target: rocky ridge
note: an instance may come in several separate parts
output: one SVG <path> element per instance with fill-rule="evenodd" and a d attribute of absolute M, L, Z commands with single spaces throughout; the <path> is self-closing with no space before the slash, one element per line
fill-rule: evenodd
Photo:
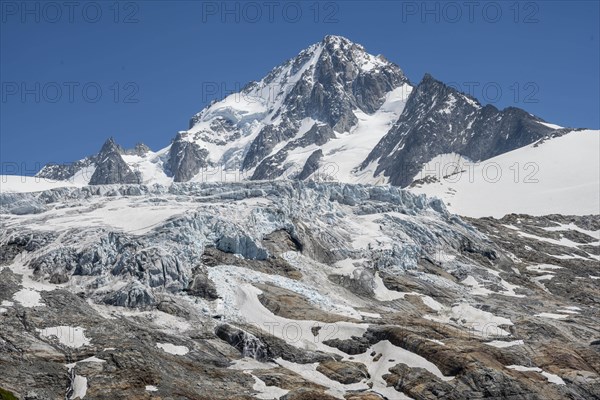
<path fill-rule="evenodd" d="M 438 155 L 456 153 L 474 161 L 484 160 L 543 139 L 559 136 L 573 130 L 552 125 L 520 109 L 512 107 L 500 111 L 491 105 L 482 106 L 474 99 L 436 80 L 427 73 L 417 87 L 413 85 L 398 66 L 381 56 L 371 55 L 360 45 L 340 36 L 327 35 L 321 42 L 309 46 L 295 57 L 276 67 L 260 81 L 249 83 L 242 89 L 210 104 L 191 118 L 188 129 L 177 133 L 168 146 L 154 153 L 142 145 L 132 152 L 125 152 L 109 140 L 98 154 L 67 165 L 47 165 L 38 173 L 38 177 L 57 180 L 74 180 L 84 184 L 201 182 L 279 179 L 312 180 L 331 180 L 352 183 L 387 183 L 403 187 L 409 186 L 423 165 Z M 110 156 L 104 154 L 111 147 Z"/>

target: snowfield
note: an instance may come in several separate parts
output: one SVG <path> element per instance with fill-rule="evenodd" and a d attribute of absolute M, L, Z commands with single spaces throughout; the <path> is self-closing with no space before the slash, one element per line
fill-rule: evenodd
<path fill-rule="evenodd" d="M 57 181 L 44 178 L 29 176 L 7 175 L 0 175 L 0 193 L 11 193 L 34 192 L 38 192 L 55 188 L 66 187 L 80 187 L 85 185 L 84 183 L 80 184 L 68 181 Z"/>
<path fill-rule="evenodd" d="M 452 157 L 442 158 L 442 171 L 446 165 L 450 171 L 457 162 L 463 167 L 463 173 L 442 177 L 436 182 L 423 184 L 410 189 L 416 193 L 420 193 L 441 198 L 450 210 L 458 214 L 473 217 L 501 217 L 510 213 L 522 213 L 532 215 L 563 214 L 574 215 L 600 214 L 600 130 L 584 130 L 571 132 L 563 136 L 536 143 L 466 167 L 463 159 Z M 427 170 L 433 169 L 430 165 Z"/>

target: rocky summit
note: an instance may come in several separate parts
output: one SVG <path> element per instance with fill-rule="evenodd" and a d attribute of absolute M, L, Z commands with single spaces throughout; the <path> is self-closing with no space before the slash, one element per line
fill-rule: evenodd
<path fill-rule="evenodd" d="M 387 183 L 405 188 L 415 180 L 423 164 L 440 155 L 456 153 L 474 162 L 482 161 L 552 136 L 565 134 L 574 130 L 551 125 L 519 108 L 499 110 L 492 105 L 481 106 L 477 100 L 448 86 L 426 73 L 419 85 L 412 84 L 399 67 L 382 56 L 369 54 L 364 47 L 340 36 L 329 35 L 272 70 L 260 81 L 248 83 L 243 89 L 211 103 L 191 118 L 188 129 L 178 132 L 168 146 L 155 152 L 144 147 L 141 151 L 123 150 L 111 140 L 106 142 L 99 153 L 73 163 L 46 165 L 37 177 L 85 184 L 198 182 L 278 179 L 311 180 L 332 180 L 349 183 Z"/>

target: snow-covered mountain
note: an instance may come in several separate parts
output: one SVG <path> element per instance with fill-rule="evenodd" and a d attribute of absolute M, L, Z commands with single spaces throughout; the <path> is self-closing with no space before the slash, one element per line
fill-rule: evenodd
<path fill-rule="evenodd" d="M 351 183 L 390 184 L 403 187 L 410 185 L 424 164 L 442 154 L 455 153 L 474 161 L 481 161 L 532 143 L 542 138 L 570 131 L 558 128 L 520 109 L 510 108 L 501 111 L 490 105 L 483 107 L 476 100 L 445 85 L 427 74 L 415 88 L 398 67 L 381 56 L 371 55 L 361 46 L 339 36 L 326 36 L 323 40 L 302 51 L 294 58 L 275 68 L 262 80 L 250 83 L 239 92 L 214 102 L 192 117 L 188 129 L 178 133 L 169 146 L 154 153 L 143 145 L 128 152 L 109 140 L 98 154 L 72 164 L 45 166 L 37 176 L 55 180 L 68 180 L 92 184 L 127 183 L 151 183 L 259 180 L 269 179 L 330 180 Z"/>
<path fill-rule="evenodd" d="M 400 68 L 382 57 L 368 54 L 363 47 L 339 36 L 327 36 L 322 41 L 302 51 L 294 58 L 275 68 L 262 81 L 249 83 L 244 89 L 210 105 L 191 118 L 189 130 L 179 132 L 170 145 L 157 152 L 122 157 L 132 170 L 137 172 L 144 183 L 172 181 L 223 181 L 228 180 L 315 177 L 320 173 L 346 181 L 357 180 L 352 171 L 368 154 L 400 115 L 412 88 Z M 37 176 L 53 179 L 68 179 L 84 166 L 92 164 L 96 168 L 104 162 L 104 158 L 95 156 L 89 161 L 67 166 L 46 166 Z M 123 170 L 122 166 L 114 164 L 104 169 L 104 183 L 123 183 L 112 169 Z"/>
<path fill-rule="evenodd" d="M 427 74 L 411 95 L 404 111 L 394 126 L 377 145 L 362 164 L 362 169 L 376 163 L 375 175 L 381 174 L 389 178 L 390 184 L 404 187 L 410 184 L 421 169 L 423 164 L 442 154 L 455 153 L 474 161 L 481 161 L 506 152 L 530 144 L 557 131 L 542 120 L 520 109 L 511 107 L 501 111 L 492 105 L 482 106 L 474 99 L 467 95 L 461 93 Z"/>
<path fill-rule="evenodd" d="M 141 144 L 126 150 L 109 138 L 97 154 L 68 165 L 48 165 L 35 177 L 0 177 L 0 398 L 45 399 L 333 400 L 462 399 L 600 399 L 599 324 L 600 234 L 600 131 L 560 128 L 514 107 L 503 110 L 483 105 L 427 75 L 414 87 L 397 66 L 342 37 L 328 36 L 255 82 L 198 112 L 169 145 L 156 152 Z"/>

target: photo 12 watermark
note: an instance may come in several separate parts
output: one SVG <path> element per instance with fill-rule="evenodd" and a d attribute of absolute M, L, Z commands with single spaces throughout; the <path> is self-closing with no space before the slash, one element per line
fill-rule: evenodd
<path fill-rule="evenodd" d="M 540 182 L 538 174 L 540 170 L 539 164 L 535 162 L 515 162 L 509 165 L 503 165 L 494 161 L 473 162 L 462 159 L 458 159 L 453 161 L 435 161 L 423 164 L 423 168 L 414 179 L 414 181 L 423 182 L 431 181 L 444 182 L 455 184 L 461 182 L 472 184 L 477 182 L 481 182 L 491 184 L 504 180 L 515 184 L 535 184 Z"/>
<path fill-rule="evenodd" d="M 447 83 L 447 86 L 451 87 L 474 98 L 482 101 L 486 103 L 493 104 L 501 102 L 517 104 L 540 103 L 539 97 L 540 89 L 539 85 L 533 81 L 520 82 L 516 81 L 508 85 L 497 82 L 491 81 L 486 82 L 474 81 L 456 82 L 455 81 Z"/>
<path fill-rule="evenodd" d="M 38 24 L 45 23 L 49 24 L 60 23 L 74 24 L 79 23 L 87 23 L 94 24 L 106 21 L 118 24 L 132 24 L 140 22 L 140 7 L 139 2 L 125 1 L 4 1 L 0 1 L 0 19 L 2 23 Z"/>
<path fill-rule="evenodd" d="M 103 83 L 92 81 L 53 81 L 49 82 L 31 81 L 2 81 L 0 91 L 0 103 L 16 102 L 25 103 L 97 103 L 103 100 L 123 104 L 134 104 L 140 102 L 139 94 L 141 89 L 136 82 L 117 82 Z"/>
<path fill-rule="evenodd" d="M 401 1 L 401 22 L 440 23 L 454 24 L 459 23 L 477 23 L 481 22 L 494 24 L 505 20 L 517 24 L 532 24 L 540 22 L 540 7 L 538 2 L 529 1 L 525 2 L 517 1 L 508 2 L 486 1 Z"/>
<path fill-rule="evenodd" d="M 302 21 L 310 21 L 316 24 L 334 24 L 340 22 L 340 3 L 335 1 L 201 1 L 201 23 L 213 22 L 226 23 L 244 23 L 248 24 L 259 23 L 298 23 Z"/>

